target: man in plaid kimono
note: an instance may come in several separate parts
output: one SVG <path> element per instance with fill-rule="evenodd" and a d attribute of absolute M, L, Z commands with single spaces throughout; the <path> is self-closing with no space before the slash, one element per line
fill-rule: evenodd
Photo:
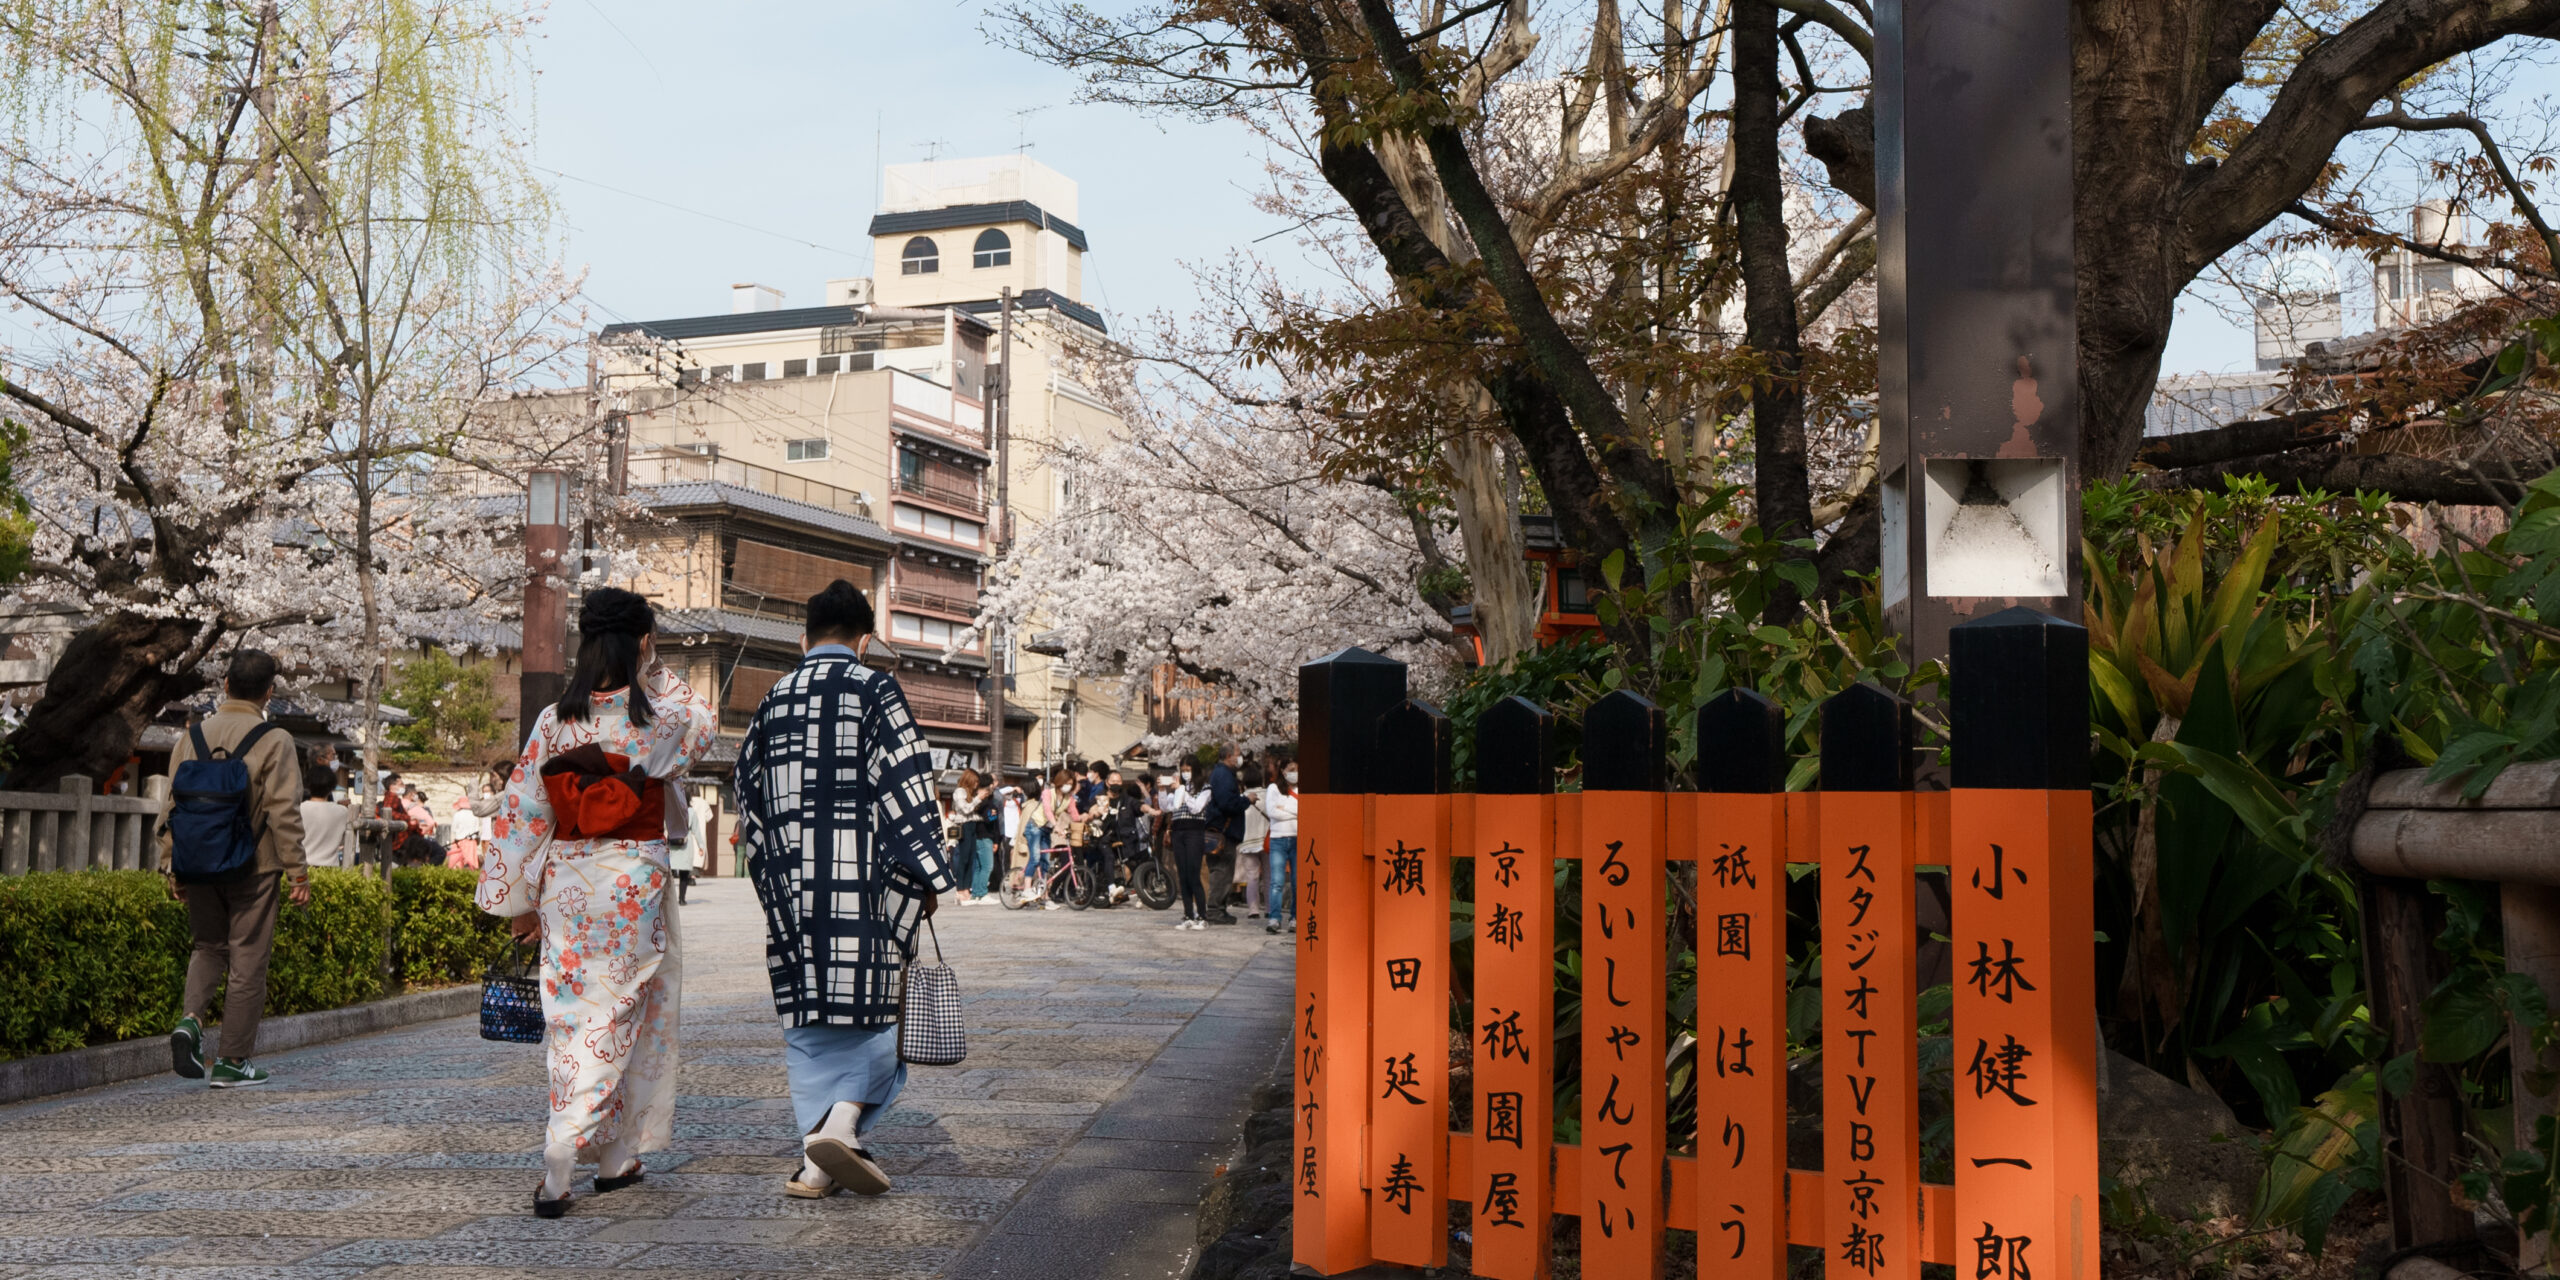
<path fill-rule="evenodd" d="M 736 763 L 737 848 L 768 917 L 768 970 L 784 1030 L 795 1119 L 804 1132 L 803 1162 L 785 1189 L 790 1196 L 821 1199 L 845 1188 L 876 1196 L 890 1184 L 860 1140 L 898 1095 L 906 1076 L 896 1050 L 900 979 L 920 922 L 957 883 L 943 853 L 931 762 L 896 680 L 859 663 L 853 647 L 873 630 L 874 611 L 859 589 L 839 579 L 808 601 L 803 663 L 771 686 L 748 729 Z"/>

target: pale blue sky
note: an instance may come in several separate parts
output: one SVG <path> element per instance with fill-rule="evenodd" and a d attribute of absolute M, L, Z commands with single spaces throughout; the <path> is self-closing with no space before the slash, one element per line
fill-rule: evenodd
<path fill-rule="evenodd" d="M 564 212 L 567 262 L 586 267 L 595 323 L 726 312 L 732 282 L 758 282 L 785 290 L 787 306 L 818 305 L 824 279 L 870 274 L 867 222 L 875 204 L 877 164 L 963 156 L 1011 153 L 1027 137 L 1030 155 L 1081 183 L 1080 223 L 1092 237 L 1085 293 L 1118 327 L 1159 308 L 1187 315 L 1195 300 L 1188 265 L 1209 264 L 1287 224 L 1252 207 L 1266 163 L 1261 142 L 1237 124 L 1191 125 L 1109 106 L 1073 105 L 1074 78 L 988 42 L 979 31 L 985 4 L 962 0 L 766 0 L 718 7 L 662 0 L 555 0 L 530 52 L 539 74 L 537 156 Z M 2167 371 L 2248 368 L 2249 332 L 2190 300 L 2171 342 Z M 1293 237 L 1283 234 L 1258 247 L 1285 265 L 1294 260 Z"/>
<path fill-rule="evenodd" d="M 555 0 L 530 53 L 539 75 L 537 156 L 565 214 L 568 263 L 587 266 L 597 322 L 727 312 L 732 282 L 758 282 L 785 290 L 787 306 L 821 305 L 823 280 L 871 274 L 867 223 L 876 203 L 875 130 L 880 164 L 943 158 L 1012 153 L 1027 136 L 1030 155 L 1080 183 L 1079 222 L 1090 236 L 1086 297 L 1118 324 L 1159 308 L 1189 312 L 1194 292 L 1185 264 L 1217 262 L 1231 247 L 1286 226 L 1250 203 L 1264 172 L 1260 143 L 1241 127 L 1156 120 L 1122 108 L 1072 105 L 1073 78 L 986 41 L 979 30 L 983 5 L 942 0 L 859 0 L 836 4 L 773 1 L 717 6 L 659 0 Z M 669 204 L 743 223 L 757 231 L 670 208 Z M 1288 235 L 1264 245 L 1288 254 Z"/>

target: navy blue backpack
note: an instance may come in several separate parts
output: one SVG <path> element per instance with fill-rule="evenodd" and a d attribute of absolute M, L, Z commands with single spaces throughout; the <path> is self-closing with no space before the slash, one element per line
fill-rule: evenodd
<path fill-rule="evenodd" d="M 172 840 L 172 874 L 180 883 L 207 883 L 232 879 L 253 869 L 264 825 L 254 813 L 247 754 L 264 734 L 280 727 L 272 722 L 259 722 L 229 752 L 209 749 L 200 722 L 189 730 L 195 757 L 178 765 L 172 777 L 172 807 L 166 823 Z"/>

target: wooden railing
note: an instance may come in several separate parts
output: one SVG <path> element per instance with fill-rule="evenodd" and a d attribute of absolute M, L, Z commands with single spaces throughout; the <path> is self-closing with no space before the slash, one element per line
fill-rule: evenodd
<path fill-rule="evenodd" d="M 901 475 L 894 479 L 893 485 L 901 493 L 920 497 L 982 517 L 986 510 L 984 498 L 975 485 L 966 486 Z"/>
<path fill-rule="evenodd" d="M 925 588 L 909 586 L 902 583 L 892 587 L 890 594 L 892 602 L 967 618 L 975 617 L 977 604 L 974 598 L 957 596 Z"/>
<path fill-rule="evenodd" d="M 983 700 L 967 694 L 953 694 L 907 686 L 905 691 L 912 715 L 918 719 L 939 723 L 984 726 L 987 722 L 987 709 Z"/>
<path fill-rule="evenodd" d="M 62 778 L 57 792 L 0 792 L 0 861 L 0 874 L 99 869 L 143 869 L 158 864 L 150 840 L 169 785 L 166 775 L 147 778 L 142 796 L 97 795 L 91 777 L 73 775 Z"/>

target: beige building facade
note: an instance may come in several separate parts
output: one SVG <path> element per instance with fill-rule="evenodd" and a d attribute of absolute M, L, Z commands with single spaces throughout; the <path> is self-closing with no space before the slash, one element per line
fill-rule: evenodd
<path fill-rule="evenodd" d="M 974 626 L 980 590 L 1009 518 L 1016 533 L 1050 520 L 1064 503 L 1060 479 L 1042 462 L 1051 444 L 1105 441 L 1121 428 L 1116 413 L 1068 374 L 1066 355 L 1078 345 L 1106 340 L 1105 319 L 1081 300 L 1086 235 L 1074 222 L 1076 184 L 1024 156 L 889 167 L 872 229 L 875 275 L 827 282 L 818 305 L 793 307 L 785 290 L 754 283 L 733 286 L 727 312 L 613 325 L 599 334 L 597 380 L 605 410 L 620 415 L 628 491 L 666 524 L 641 532 L 640 552 L 611 574 L 661 603 L 670 633 L 666 649 L 721 706 L 731 733 L 796 656 L 801 602 L 832 577 L 848 577 L 874 596 L 883 641 L 938 758 L 949 768 L 985 763 L 995 670 L 1006 672 L 1007 766 L 1123 757 L 1147 734 L 1147 703 L 1116 680 L 1076 679 L 1014 640 L 994 656 Z M 995 403 L 1002 378 L 1003 295 L 1013 293 L 1009 511 L 998 501 Z"/>

